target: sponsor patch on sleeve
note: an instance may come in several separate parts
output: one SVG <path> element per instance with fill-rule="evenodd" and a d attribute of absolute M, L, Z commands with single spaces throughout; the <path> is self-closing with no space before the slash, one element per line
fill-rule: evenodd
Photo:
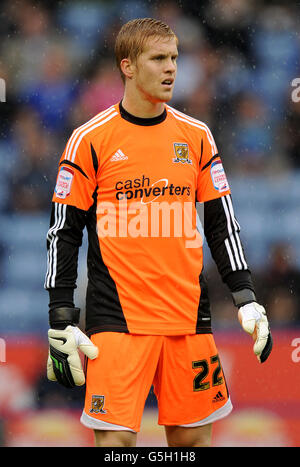
<path fill-rule="evenodd" d="M 218 159 L 211 164 L 211 167 L 210 171 L 213 184 L 214 188 L 220 192 L 220 193 L 229 190 L 229 186 L 224 169 L 222 163 L 220 159 Z"/>
<path fill-rule="evenodd" d="M 63 166 L 62 166 L 59 172 L 55 188 L 55 193 L 58 198 L 64 199 L 70 194 L 71 190 L 72 183 L 74 176 L 74 172 L 71 168 Z"/>

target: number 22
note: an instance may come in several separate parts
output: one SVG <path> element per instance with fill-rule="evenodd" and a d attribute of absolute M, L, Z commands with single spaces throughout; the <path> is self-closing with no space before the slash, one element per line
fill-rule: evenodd
<path fill-rule="evenodd" d="M 205 358 L 204 360 L 194 361 L 192 363 L 192 369 L 202 369 L 195 377 L 193 381 L 193 391 L 201 391 L 206 390 L 210 388 L 210 381 L 204 381 L 207 376 L 209 372 L 209 363 Z M 220 376 L 221 368 L 220 360 L 218 354 L 210 357 L 210 363 L 213 364 L 217 363 L 217 367 L 214 370 L 212 376 L 212 385 L 217 386 L 223 384 L 224 381 L 222 376 Z"/>

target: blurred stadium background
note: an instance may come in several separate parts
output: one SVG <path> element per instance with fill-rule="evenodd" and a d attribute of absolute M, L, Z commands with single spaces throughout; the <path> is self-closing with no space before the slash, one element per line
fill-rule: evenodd
<path fill-rule="evenodd" d="M 267 307 L 276 345 L 270 359 L 261 368 L 252 353 L 250 339 L 241 332 L 229 294 L 219 278 L 209 254 L 206 250 L 206 267 L 211 295 L 215 334 L 234 407 L 233 415 L 215 425 L 214 446 L 300 446 L 300 363 L 297 348 L 300 342 L 300 103 L 292 99 L 292 80 L 300 76 L 300 8 L 298 2 L 248 0 L 181 1 L 129 0 L 41 1 L 11 0 L 0 2 L 0 77 L 6 82 L 6 102 L 0 102 L 0 335 L 2 345 L 0 357 L 0 446 L 89 446 L 93 444 L 92 434 L 79 424 L 84 389 L 66 391 L 45 379 L 45 366 L 47 353 L 48 297 L 43 288 L 46 265 L 46 233 L 49 225 L 50 203 L 59 159 L 67 140 L 74 128 L 122 97 L 122 84 L 114 65 L 113 42 L 120 25 L 132 18 L 150 16 L 165 20 L 178 35 L 180 42 L 179 72 L 172 105 L 208 124 L 214 134 L 232 189 L 236 215 L 242 229 L 241 235 L 257 288 L 260 302 Z M 148 398 L 139 440 L 139 446 L 165 446 L 163 428 L 156 426 L 156 402 L 151 392 Z M 80 254 L 77 304 L 84 309 L 85 263 L 85 244 Z"/>

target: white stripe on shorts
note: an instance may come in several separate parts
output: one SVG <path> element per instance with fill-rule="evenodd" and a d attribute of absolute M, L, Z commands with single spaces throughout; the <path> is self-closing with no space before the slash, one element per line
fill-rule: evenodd
<path fill-rule="evenodd" d="M 88 428 L 96 430 L 102 430 L 123 431 L 129 431 L 135 433 L 135 431 L 127 427 L 110 423 L 97 419 L 88 415 L 83 411 L 80 420 L 81 423 Z"/>

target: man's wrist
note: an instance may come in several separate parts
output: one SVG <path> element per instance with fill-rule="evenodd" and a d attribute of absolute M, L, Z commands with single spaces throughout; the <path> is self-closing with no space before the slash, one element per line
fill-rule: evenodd
<path fill-rule="evenodd" d="M 250 289 L 241 289 L 243 290 L 236 291 L 231 293 L 234 305 L 239 308 L 247 304 L 257 301 L 255 293 Z"/>
<path fill-rule="evenodd" d="M 69 325 L 75 325 L 75 326 L 79 323 L 80 313 L 80 308 L 72 307 L 60 307 L 54 308 L 49 310 L 49 324 L 52 329 L 65 329 Z"/>

